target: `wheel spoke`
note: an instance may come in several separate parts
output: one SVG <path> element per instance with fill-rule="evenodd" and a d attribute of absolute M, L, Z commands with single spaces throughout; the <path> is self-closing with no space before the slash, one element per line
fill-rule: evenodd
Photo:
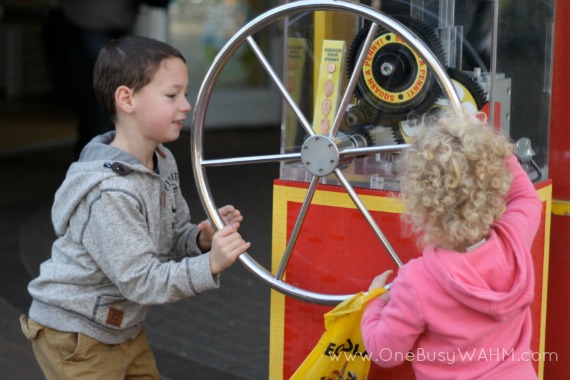
<path fill-rule="evenodd" d="M 290 258 L 293 249 L 305 218 L 308 209 L 310 205 L 316 189 L 317 185 L 319 181 L 319 177 L 313 176 L 311 182 L 304 200 L 296 222 L 288 242 L 287 246 L 275 277 L 278 280 L 282 280 L 284 274 Z"/>
<path fill-rule="evenodd" d="M 378 24 L 373 23 L 368 33 L 362 49 L 358 57 L 355 69 L 352 72 L 341 102 L 337 112 L 329 136 L 335 136 L 340 126 L 342 119 L 355 90 L 363 66 L 367 55 L 376 33 L 378 29 Z"/>
<path fill-rule="evenodd" d="M 301 160 L 301 153 L 288 153 L 286 154 L 264 155 L 229 158 L 202 160 L 200 164 L 204 167 L 229 166 L 249 164 L 276 162 L 297 161 Z"/>
<path fill-rule="evenodd" d="M 394 153 L 399 152 L 406 149 L 411 146 L 408 144 L 401 144 L 399 145 L 392 145 L 376 146 L 353 148 L 346 148 L 339 152 L 339 157 L 355 156 L 368 155 L 378 153 Z"/>
<path fill-rule="evenodd" d="M 273 68 L 255 41 L 252 36 L 248 36 L 247 41 L 260 62 L 268 74 L 276 85 L 283 96 L 296 115 L 298 119 L 301 123 L 306 132 L 311 136 L 315 134 L 310 123 L 308 121 L 287 90 L 285 86 L 273 69 Z"/>
<path fill-rule="evenodd" d="M 336 176 L 343 185 L 347 191 L 349 196 L 360 211 L 366 220 L 388 252 L 388 253 L 399 268 L 403 265 L 401 260 L 394 250 L 391 246 L 387 239 L 375 221 L 372 217 L 370 213 L 366 208 L 352 186 L 338 167 L 335 171 Z"/>

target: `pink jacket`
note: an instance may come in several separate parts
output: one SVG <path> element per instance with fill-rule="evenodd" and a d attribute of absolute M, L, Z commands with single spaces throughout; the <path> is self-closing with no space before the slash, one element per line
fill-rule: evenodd
<path fill-rule="evenodd" d="M 383 367 L 397 366 L 406 360 L 406 354 L 413 358 L 412 365 L 417 379 L 537 379 L 530 350 L 531 330 L 530 304 L 533 298 L 534 276 L 530 247 L 540 223 L 542 206 L 533 186 L 514 156 L 507 160 L 515 179 L 507 196 L 507 210 L 492 227 L 490 235 L 484 244 L 467 253 L 460 253 L 432 246 L 425 248 L 422 257 L 410 261 L 400 269 L 391 289 L 391 301 L 387 303 L 379 298 L 370 302 L 363 316 L 361 327 L 366 349 L 375 363 Z"/>

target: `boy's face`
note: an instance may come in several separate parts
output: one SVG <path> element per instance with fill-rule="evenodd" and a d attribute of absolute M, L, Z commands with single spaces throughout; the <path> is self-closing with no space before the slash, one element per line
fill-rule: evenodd
<path fill-rule="evenodd" d="M 149 84 L 145 86 L 133 95 L 136 106 L 135 115 L 139 129 L 146 139 L 158 144 L 173 141 L 178 138 L 187 114 L 191 110 L 191 106 L 186 97 L 188 86 L 188 76 L 186 64 L 180 58 L 171 58 L 163 61 Z"/>

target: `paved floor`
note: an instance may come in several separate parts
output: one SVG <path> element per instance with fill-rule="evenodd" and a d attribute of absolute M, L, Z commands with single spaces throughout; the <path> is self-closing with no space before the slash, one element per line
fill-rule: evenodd
<path fill-rule="evenodd" d="M 185 379 L 265 379 L 268 373 L 269 347 L 269 288 L 251 275 L 241 264 L 237 263 L 222 275 L 221 288 L 194 298 L 167 305 L 155 306 L 150 312 L 146 326 L 150 341 L 155 351 L 159 367 L 164 377 L 170 380 Z M 20 333 L 18 316 L 28 308 L 30 300 L 26 287 L 30 279 L 37 274 L 39 263 L 48 257 L 54 237 L 49 218 L 51 200 L 71 161 L 71 146 L 64 145 L 60 147 L 51 146 L 42 151 L 22 152 L 1 156 L 0 189 L 0 327 L 0 379 L 20 380 L 42 378 L 28 343 Z M 244 167 L 225 167 L 207 174 L 216 205 L 232 203 L 242 210 L 246 218 L 242 226 L 242 233 L 253 245 L 249 253 L 264 266 L 270 262 L 272 180 L 278 177 L 278 166 L 274 164 L 261 164 Z M 206 152 L 225 157 L 278 152 L 280 131 L 275 126 L 258 129 L 205 133 Z M 189 136 L 186 132 L 177 142 L 170 145 L 179 162 L 182 190 L 188 201 L 195 222 L 205 218 L 193 179 L 190 157 Z"/>

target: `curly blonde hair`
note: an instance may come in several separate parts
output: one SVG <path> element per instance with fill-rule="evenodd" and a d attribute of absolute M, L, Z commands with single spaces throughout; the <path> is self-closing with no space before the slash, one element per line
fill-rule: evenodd
<path fill-rule="evenodd" d="M 419 236 L 418 244 L 420 248 L 432 244 L 463 252 L 469 247 L 487 237 L 492 223 L 504 212 L 506 195 L 512 182 L 512 175 L 506 164 L 505 159 L 512 154 L 512 144 L 504 137 L 497 134 L 488 127 L 484 114 L 473 115 L 467 113 L 456 115 L 445 114 L 433 125 L 423 127 L 410 148 L 403 153 L 400 162 L 400 195 L 406 208 L 401 218 L 413 233 Z"/>

